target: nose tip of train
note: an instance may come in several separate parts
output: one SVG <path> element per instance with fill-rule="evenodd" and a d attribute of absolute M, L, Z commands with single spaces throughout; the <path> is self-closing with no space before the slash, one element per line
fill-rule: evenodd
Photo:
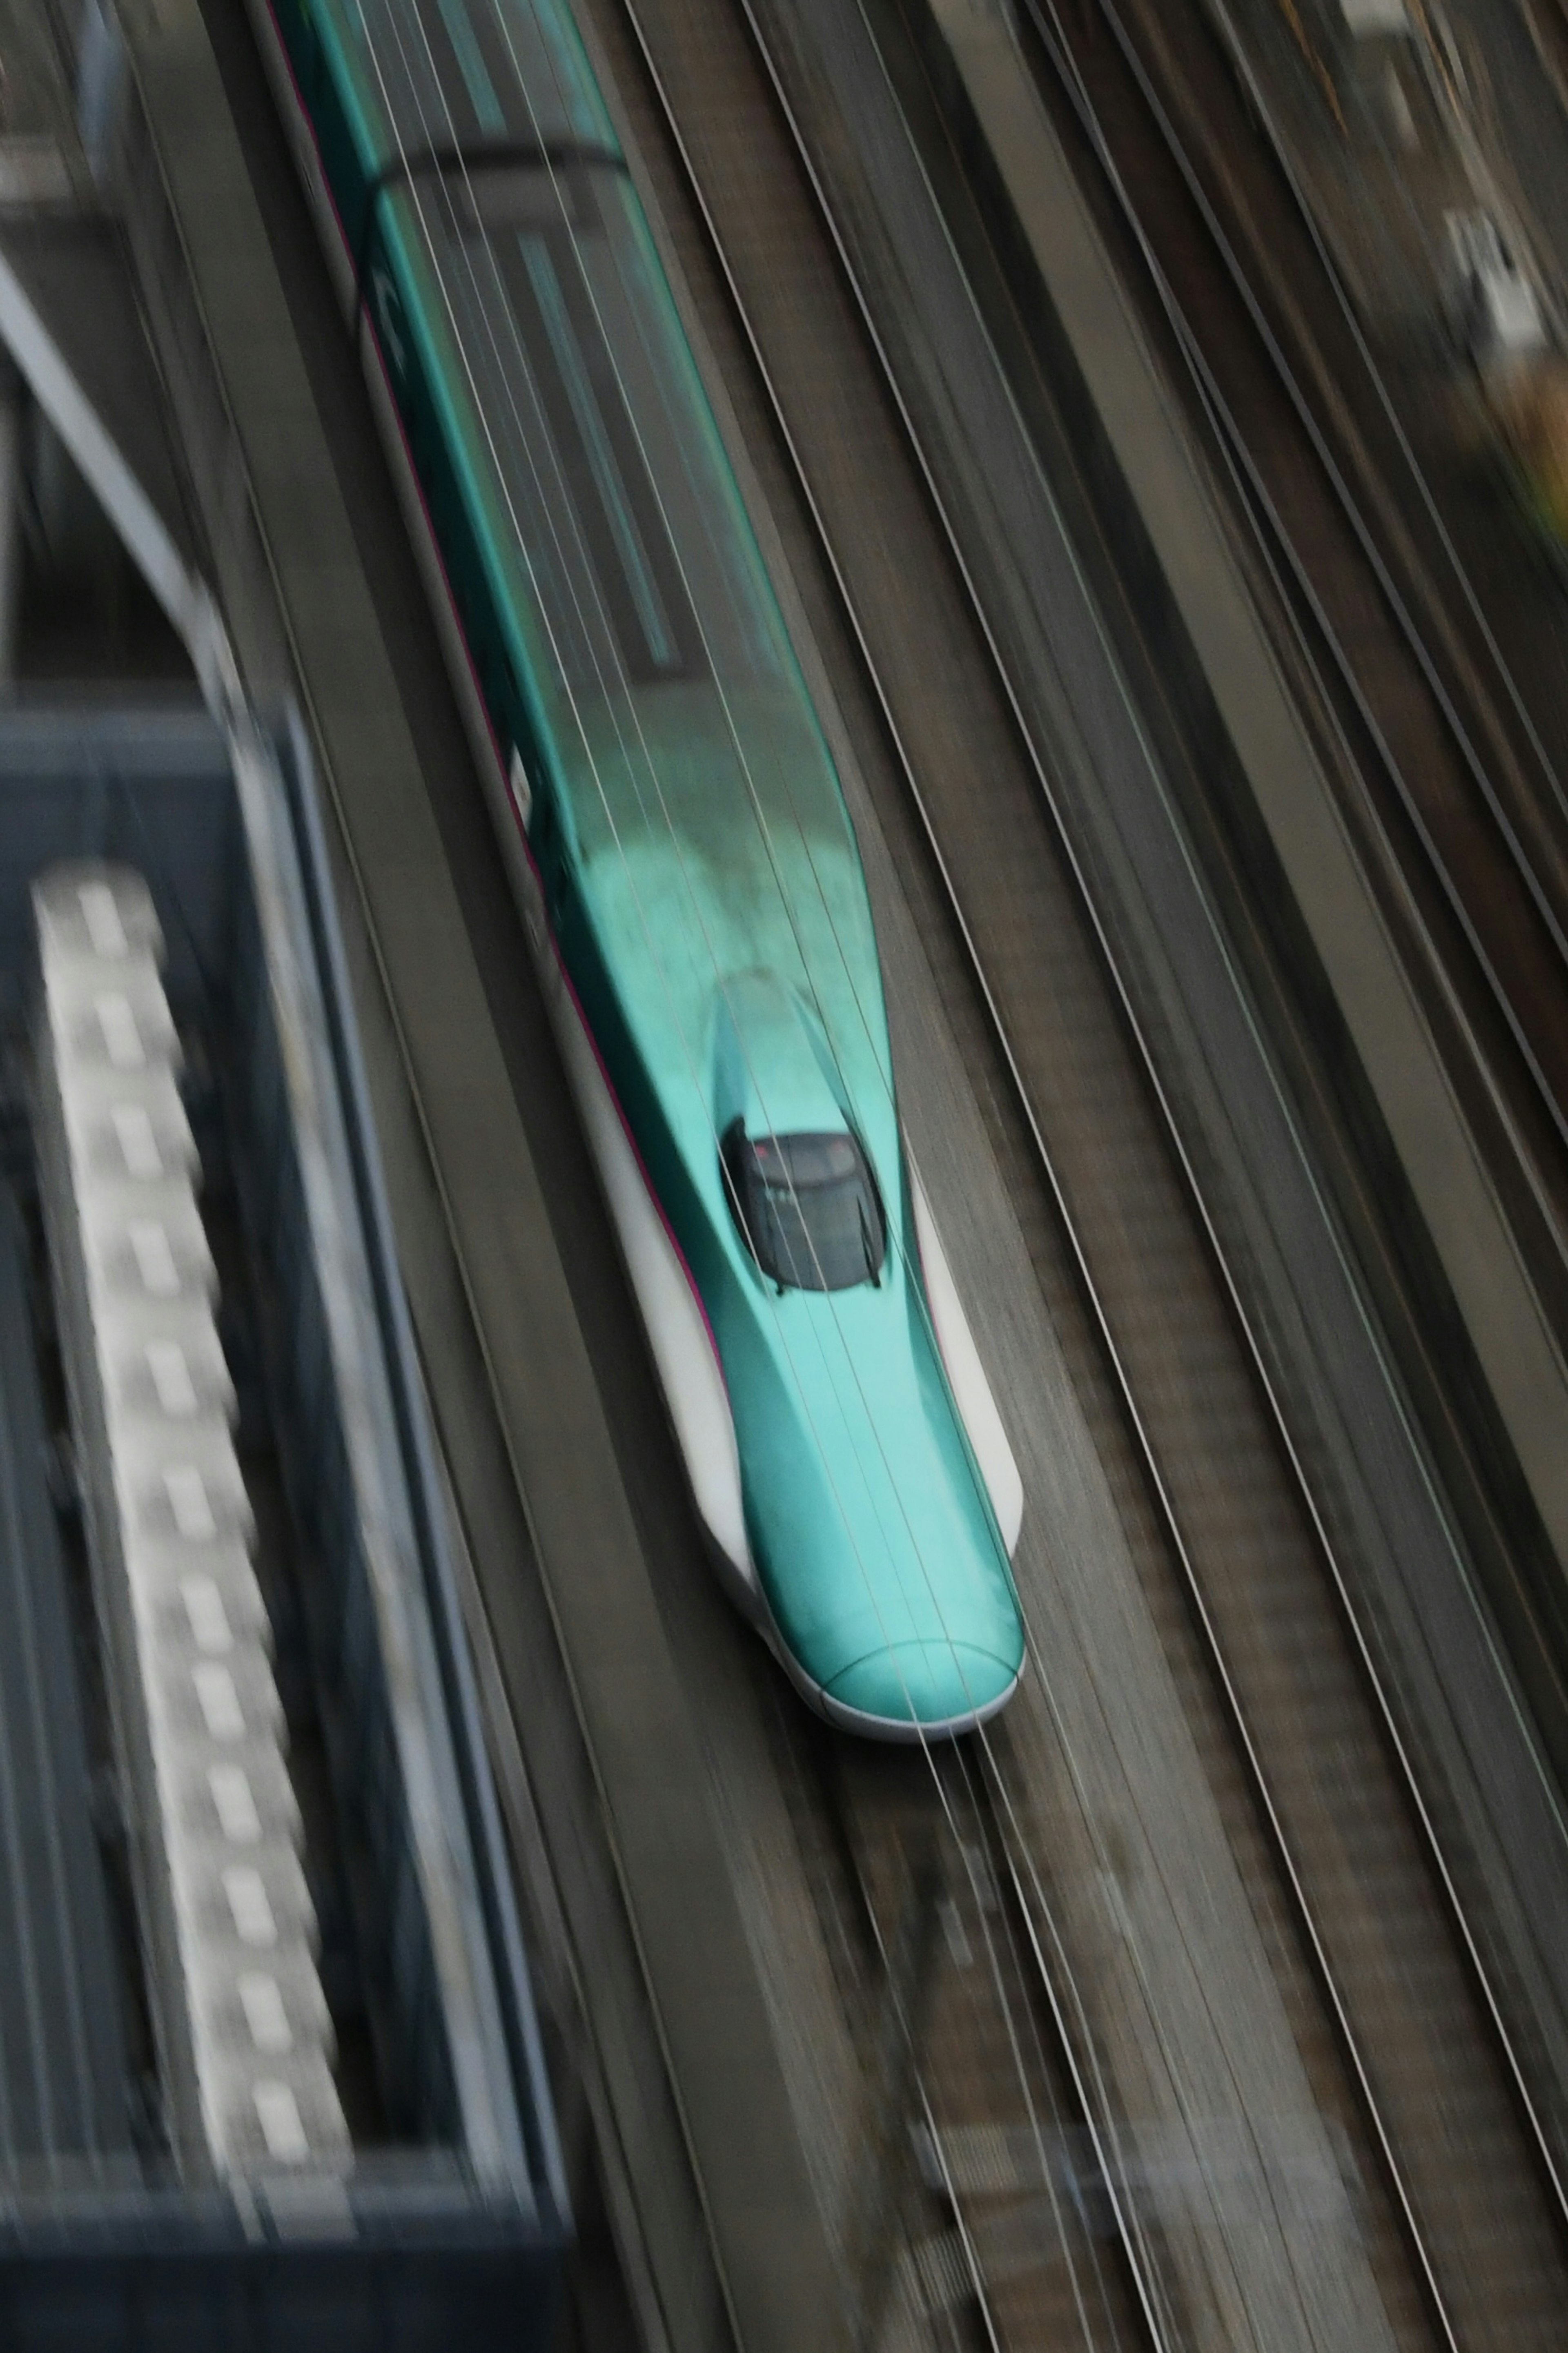
<path fill-rule="evenodd" d="M 833 1678 L 822 1694 L 825 1714 L 843 1727 L 886 1739 L 908 1741 L 962 1733 L 994 1715 L 1010 1697 L 1022 1672 L 1018 1660 L 1005 1661 L 970 1644 L 918 1640 L 892 1645 L 862 1659 Z"/>

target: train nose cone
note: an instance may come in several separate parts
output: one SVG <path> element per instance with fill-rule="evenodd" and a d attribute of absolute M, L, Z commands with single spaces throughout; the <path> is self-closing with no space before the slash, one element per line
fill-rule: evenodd
<path fill-rule="evenodd" d="M 911 1738 L 921 1728 L 958 1730 L 994 1711 L 1005 1700 L 1018 1678 L 1019 1667 L 968 1644 L 926 1641 L 895 1644 L 857 1662 L 827 1683 L 825 1695 L 837 1710 L 886 1725 L 907 1725 Z"/>

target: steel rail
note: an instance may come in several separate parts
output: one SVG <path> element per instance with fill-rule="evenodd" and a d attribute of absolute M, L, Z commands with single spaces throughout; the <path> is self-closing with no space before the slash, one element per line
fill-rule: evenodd
<path fill-rule="evenodd" d="M 1072 2094 L 1094 2148 L 1099 2184 L 1106 2192 L 1132 2277 L 1141 2316 L 1159 2353 L 1172 2353 L 1184 2337 L 1178 2316 L 1171 2312 L 1156 2258 L 1135 2206 L 1121 2151 L 1115 2148 L 1115 2172 L 1106 2170 L 1100 2124 L 1087 2092 L 1087 2075 L 1093 2074 L 1108 2119 L 1110 2105 L 1095 2055 L 1092 2031 L 1058 1923 L 1037 1873 L 1021 1872 L 1012 1833 L 1017 1824 L 988 1728 L 974 1736 L 982 1765 L 978 1773 L 960 1748 L 956 1767 L 979 1838 L 983 1867 L 989 1873 L 994 1866 L 986 1847 L 987 1831 L 1005 1867 L 1017 1920 L 1004 1931 L 1023 1980 L 1032 1980 L 1044 2004 Z M 984 1907 L 973 1853 L 965 1852 L 965 1869 L 984 1923 Z M 1040 1939 L 1042 1921 L 1057 1961 L 1054 1972 Z M 1077 2011 L 1077 2028 L 1084 2044 L 1081 2057 L 1068 2008 Z M 1105 2126 L 1115 2141 L 1119 2127 L 1109 2120 Z M 941 2162 L 946 2175 L 949 2162 L 944 2151 Z"/>
<path fill-rule="evenodd" d="M 1568 935 L 1529 855 L 1389 561 L 1209 196 L 1145 63 L 1111 0 L 1094 0 L 1107 26 L 1292 410 L 1432 702 L 1533 910 L 1563 977 L 1568 980 Z M 1241 427 L 1212 381 L 1205 393 L 1269 519 L 1275 535 L 1360 715 L 1444 900 L 1462 933 L 1489 996 L 1510 1034 L 1558 1141 L 1568 1144 L 1568 1105 L 1558 1094 L 1468 905 L 1448 858 L 1444 854 L 1318 595 L 1310 572 L 1280 520 Z M 1139 224 L 1075 66 L 1054 4 L 1048 26 L 1041 0 L 1024 0 L 1035 33 L 1078 111 L 1134 236 L 1194 375 L 1202 375 L 1201 343 Z M 1541 1207 L 1546 1206 L 1542 1187 L 1516 1138 L 1526 1177 Z M 1560 1230 L 1555 1212 L 1547 1212 L 1552 1229 Z"/>
<path fill-rule="evenodd" d="M 1121 183 L 1113 160 L 1100 140 L 1096 155 L 1120 201 L 1182 353 L 1243 512 L 1247 513 L 1263 566 L 1303 664 L 1316 688 L 1330 731 L 1350 769 L 1360 765 L 1346 723 L 1290 598 L 1299 596 L 1326 649 L 1330 662 L 1438 883 L 1440 893 L 1471 955 L 1552 1127 L 1568 1143 L 1568 1105 L 1561 1105 L 1392 746 L 1258 463 Z M 1441 953 L 1382 811 L 1369 796 L 1362 810 L 1367 831 L 1381 851 L 1405 921 L 1426 958 L 1426 971 L 1514 1162 L 1520 1179 L 1560 1258 L 1568 1249 L 1558 1201 L 1521 1128 L 1517 1106 L 1486 1051 L 1472 1014 Z M 1064 83 L 1070 78 L 1057 54 L 1056 36 L 1041 30 L 1039 36 Z M 1088 124 L 1088 96 L 1074 90 L 1071 102 Z"/>
<path fill-rule="evenodd" d="M 1458 2353 L 1459 2341 L 1380 2105 L 1101 1294 L 808 473 L 634 0 L 620 1 L 925 838 L 1031 1136 L 1086 1303 L 1178 1565 L 1249 1777 L 1415 2260 L 1415 2266 L 1442 2340 Z M 805 138 L 749 0 L 741 0 L 753 43 L 1037 781 L 1214 1264 L 1327 1570 L 1425 1844 L 1560 2211 L 1568 2217 L 1568 2195 L 1419 1784 L 1419 1778 L 1151 1050 L 935 472 L 898 379 Z M 1142 2260 L 1080 2057 L 1070 2033 L 1065 2047 L 1076 2094 L 1083 2100 L 1097 2163 L 1111 2186 L 1119 2226 L 1146 2318 L 1159 2329 Z M 1024 1865 L 1038 1890 L 1038 1876 L 1021 1845 Z M 1054 2013 L 1056 1989 L 1041 1959 Z"/>
<path fill-rule="evenodd" d="M 1238 1286 L 1231 1271 L 1214 1219 L 1207 1209 L 1198 1176 L 1184 1148 L 1174 1116 L 1149 1047 L 1115 964 L 1114 956 L 1052 797 L 1045 766 L 1035 750 L 998 649 L 980 606 L 979 597 L 929 464 L 919 446 L 916 430 L 900 398 L 899 406 L 922 472 L 994 659 L 999 677 L 1012 704 L 1032 761 L 1052 809 L 1110 973 L 1125 1012 L 1183 1172 L 1191 1200 L 1199 1216 L 1215 1270 L 1219 1273 L 1279 1436 L 1283 1444 L 1322 1558 L 1329 1570 L 1363 1671 L 1422 1830 L 1427 1849 L 1436 1867 L 1478 1988 L 1494 2028 L 1561 2215 L 1568 2221 L 1568 2188 L 1529 2089 L 1528 2082 L 1442 1848 L 1442 1844 L 1420 1786 L 1420 1780 L 1383 1681 L 1343 1570 L 1319 1507 L 1260 1345 L 1255 1334 Z M 1076 94 L 1069 87 L 1069 96 L 1089 118 L 1096 150 L 1143 249 L 1147 245 L 1131 206 L 1131 201 L 1110 156 L 1109 143 L 1084 95 Z M 1145 85 L 1148 79 L 1139 59 L 1130 58 L 1155 122 L 1174 153 L 1179 144 L 1163 105 Z M 1230 245 L 1213 218 L 1211 207 L 1200 196 L 1197 208 L 1205 227 L 1209 227 L 1228 269 L 1235 267 Z M 1094 0 L 1125 55 L 1129 46 L 1114 0 Z M 854 280 L 847 252 L 834 231 L 854 296 L 873 338 L 876 332 L 864 297 Z M 1201 343 L 1173 299 L 1173 308 L 1183 331 L 1184 349 L 1201 357 Z M 1184 180 L 1192 184 L 1190 160 L 1178 153 L 1175 157 Z M 1294 405 L 1299 395 L 1283 360 L 1279 364 Z M 1229 1692 L 1229 1678 L 1218 1651 L 1217 1636 L 1211 1636 L 1216 1659 Z M 890 385 L 892 371 L 879 341 L 878 355 Z M 1031 17 L 1038 21 L 1041 0 L 1025 0 Z M 819 206 L 826 211 L 826 195 L 814 176 L 813 183 Z M 1277 350 L 1271 338 L 1265 332 L 1265 346 L 1274 357 Z M 792 118 L 791 132 L 800 145 L 801 135 Z M 1244 292 L 1250 311 L 1256 299 Z M 1150 266 L 1158 273 L 1158 265 L 1150 255 Z M 1240 1703 L 1234 1702 L 1240 1721 Z M 750 16 L 752 0 L 744 0 Z"/>
<path fill-rule="evenodd" d="M 993 1771 L 974 1772 L 961 1743 L 954 1751 L 962 1797 L 956 1801 L 944 1767 L 936 1767 L 940 1821 L 954 1842 L 979 1921 L 1034 2140 L 1043 2151 L 1036 2086 L 1020 2054 L 1016 2023 L 1002 1978 L 994 1932 L 986 1924 L 985 1879 L 993 1878 L 993 1842 L 1013 1889 L 1016 1923 L 1003 1904 L 1005 1948 L 1025 1989 L 1033 1989 L 1036 2034 L 1043 2022 L 1037 2006 L 1042 1999 L 1076 2113 L 1082 2118 L 1096 2155 L 1096 2184 L 1107 2192 L 1124 2256 L 1129 2256 L 1128 2230 L 1140 2238 L 1121 2170 L 1107 2172 L 1096 2118 L 1058 1983 L 1042 1957 L 1038 1926 L 1010 1847 Z M 826 1772 L 820 1738 L 811 1741 L 807 1772 L 819 1806 L 833 1825 L 841 1859 L 853 1878 L 856 1909 L 882 1970 L 883 1992 L 909 2056 L 921 2119 L 992 2353 L 1002 2353 L 1004 2342 L 992 2306 L 978 2232 L 967 2216 L 929 2073 L 922 2066 L 917 2030 L 900 1985 L 871 1883 L 868 1848 L 877 1827 L 867 1819 L 866 1800 L 848 1798 L 842 1776 Z M 1140 2264 L 1129 2263 L 1139 2313 L 1155 2353 L 1174 2353 L 1182 2332 L 1157 2306 L 1164 2300 L 1152 2258 L 1148 2257 L 1152 2299 Z M 1085 2344 L 1096 2342 L 1083 2296 L 1075 2280 L 1074 2298 Z M 1065 1975 L 1071 1980 L 1061 1938 L 1047 1903 L 1043 1914 Z M 1058 2131 L 1063 2121 L 1054 2091 L 1047 2087 Z"/>
<path fill-rule="evenodd" d="M 1387 1735 L 1399 1766 L 1469 1963 L 1487 2011 L 1491 2020 L 1561 2216 L 1568 2221 L 1568 2188 L 1533 2099 L 1521 2062 L 1447 1860 L 1407 1746 L 1400 1731 L 1394 1707 L 1387 1694 L 1346 1578 L 1317 1504 L 1261 1347 L 1254 1333 L 1238 1286 L 1230 1271 L 1215 1225 L 1207 1209 L 1197 1175 L 1182 1144 L 1174 1118 L 1148 1048 L 1115 965 L 1108 940 L 1095 913 L 1085 883 L 1075 860 L 1074 871 L 1082 891 L 1116 988 L 1124 1007 L 1185 1178 L 1190 1197 L 1202 1222 L 1215 1264 L 1230 1301 L 1279 1435 L 1283 1443 L 1323 1559 L 1331 1574 L 1348 1626 Z M 1075 95 L 1069 88 L 1069 97 L 1091 120 L 1094 142 L 1121 204 L 1126 211 L 1142 247 L 1145 240 L 1133 214 L 1128 194 L 1110 158 L 1109 144 L 1087 101 L 1087 94 Z M 1198 339 L 1178 306 L 1173 307 L 1183 332 L 1184 347 L 1202 356 Z M 1095 0 L 1100 13 L 1112 26 L 1121 44 L 1123 38 L 1114 0 Z M 954 535 L 928 468 L 916 449 L 951 543 Z M 1151 111 L 1163 136 L 1174 138 L 1163 107 L 1152 102 Z M 1036 758 L 1032 745 L 1029 753 L 1049 798 L 1050 789 L 1042 764 Z M 1032 17 L 1038 18 L 1039 0 L 1025 0 Z M 1013 696 L 998 653 L 998 670 L 1010 700 Z M 963 558 L 954 544 L 954 554 L 962 566 Z M 1207 210 L 1199 211 L 1207 225 Z M 966 586 L 970 586 L 970 575 L 964 570 Z M 987 627 L 987 641 L 994 644 Z M 1222 252 L 1229 250 L 1221 238 Z M 819 190 L 819 206 L 826 201 Z M 1066 832 L 1058 818 L 1058 831 Z M 1151 268 L 1159 268 L 1151 256 Z M 858 304 L 862 300 L 857 289 L 856 298 Z M 909 428 L 913 439 L 912 421 Z"/>
<path fill-rule="evenodd" d="M 991 2353 L 1004 2353 L 1004 2346 L 975 2239 L 952 2174 L 946 2140 L 939 2124 L 935 2101 L 921 2058 L 915 2021 L 910 2018 L 866 1872 L 864 1857 L 851 1830 L 841 1791 L 828 1793 L 825 1777 L 818 1775 L 820 1795 L 834 1815 L 853 1874 L 862 1921 L 881 1966 L 885 1994 L 908 2055 L 911 2080 L 942 2183 L 945 2199 L 954 2219 L 964 2264 Z M 958 1831 L 938 1773 L 937 1779 L 941 1810 L 955 1838 Z M 867 2334 L 866 2323 L 876 2316 L 862 2314 L 860 2353 L 874 2353 L 875 2336 Z"/>
<path fill-rule="evenodd" d="M 619 0 L 715 263 L 720 271 L 809 516 L 818 546 L 828 565 L 860 662 L 921 824 L 1052 1188 L 1053 1198 L 1068 1229 L 1080 1273 L 1087 1279 L 1087 1267 L 1068 1219 L 1066 1201 L 1024 1089 L 1023 1081 L 916 778 L 908 753 L 778 395 L 640 17 L 637 0 Z M 1140 2306 L 1152 2342 L 1163 2353 L 1168 2341 L 1139 2238 L 1075 2039 L 1068 2031 L 1054 1981 L 1042 1970 L 1046 1998 L 1062 2035 L 1064 2059 L 1112 2206 Z M 749 26 L 772 79 L 772 69 L 746 0 L 742 2 Z M 976 2262 L 966 2233 L 967 2260 Z M 824 198 L 812 179 L 819 206 Z"/>

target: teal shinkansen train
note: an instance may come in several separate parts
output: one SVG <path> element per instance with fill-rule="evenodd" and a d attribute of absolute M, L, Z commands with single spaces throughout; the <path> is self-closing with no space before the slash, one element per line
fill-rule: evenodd
<path fill-rule="evenodd" d="M 1001 1707 L 1021 1674 L 1025 1634 L 1007 1562 L 1023 1509 L 1018 1476 L 922 1194 L 901 1146 L 879 963 L 862 872 L 848 815 L 603 100 L 565 9 L 532 0 L 252 0 L 398 467 L 568 1068 L 638 1301 L 700 1515 L 730 1588 L 810 1703 L 835 1723 L 892 1739 L 962 1731 Z"/>

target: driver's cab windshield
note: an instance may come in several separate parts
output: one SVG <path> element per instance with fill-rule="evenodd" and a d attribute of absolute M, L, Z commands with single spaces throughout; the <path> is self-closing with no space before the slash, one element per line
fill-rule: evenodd
<path fill-rule="evenodd" d="M 721 1155 L 731 1208 L 742 1237 L 762 1271 L 783 1288 L 832 1292 L 879 1281 L 886 1251 L 885 1224 L 873 1175 L 858 1139 L 847 1131 L 748 1137 L 737 1120 L 722 1138 Z"/>

